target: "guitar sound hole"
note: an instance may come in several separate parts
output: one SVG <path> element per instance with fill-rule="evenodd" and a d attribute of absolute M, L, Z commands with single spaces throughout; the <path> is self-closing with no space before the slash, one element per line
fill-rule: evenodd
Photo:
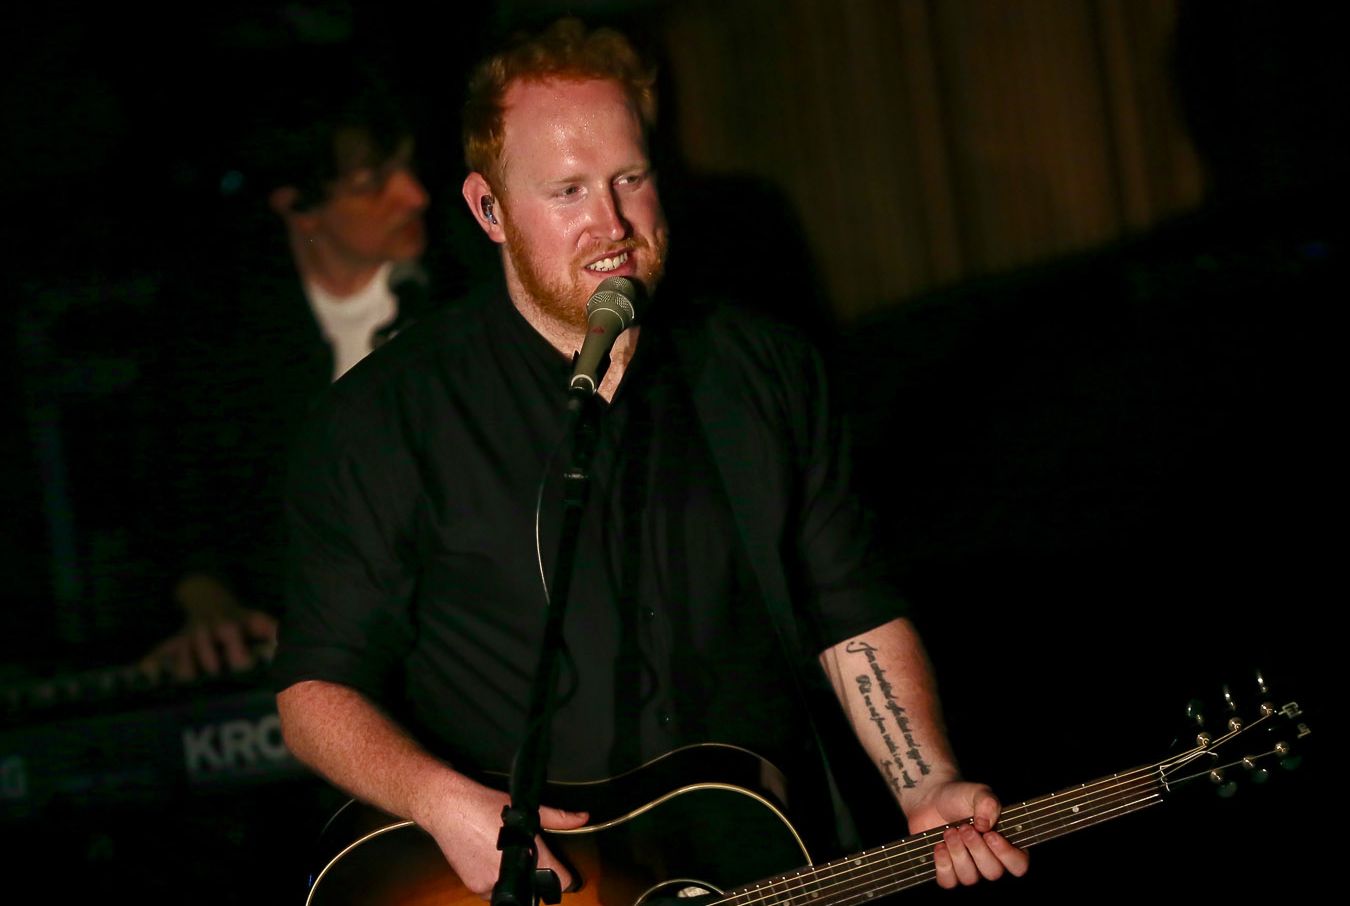
<path fill-rule="evenodd" d="M 701 881 L 686 879 L 674 879 L 658 885 L 640 897 L 634 906 L 696 906 L 699 902 L 708 900 L 722 892 L 718 889 Z"/>

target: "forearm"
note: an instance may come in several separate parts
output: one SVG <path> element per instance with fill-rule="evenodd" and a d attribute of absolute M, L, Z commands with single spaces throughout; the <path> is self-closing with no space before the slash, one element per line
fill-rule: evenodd
<path fill-rule="evenodd" d="M 947 738 L 930 662 L 914 627 L 906 620 L 898 619 L 828 648 L 819 659 L 859 740 L 884 777 L 901 808 L 911 816 L 913 804 L 934 787 L 958 778 L 959 771 Z"/>
<path fill-rule="evenodd" d="M 285 742 L 299 760 L 356 798 L 399 817 L 410 818 L 425 828 L 475 784 L 432 755 L 361 693 L 340 684 L 308 680 L 289 687 L 279 694 L 277 700 Z"/>
<path fill-rule="evenodd" d="M 339 684 L 311 681 L 294 684 L 277 697 L 286 743 L 299 759 L 354 796 L 392 814 L 412 820 L 433 836 L 457 876 L 469 890 L 485 897 L 499 875 L 500 857 L 496 844 L 507 795 L 474 782 L 431 755 L 360 693 Z M 587 814 L 562 812 L 545 806 L 540 808 L 540 826 L 546 829 L 572 829 L 585 823 Z M 538 868 L 555 870 L 564 889 L 569 889 L 574 878 L 539 841 Z"/>

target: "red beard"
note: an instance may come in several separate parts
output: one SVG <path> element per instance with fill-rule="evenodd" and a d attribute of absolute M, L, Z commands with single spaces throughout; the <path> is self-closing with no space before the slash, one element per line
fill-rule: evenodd
<path fill-rule="evenodd" d="M 568 280 L 547 277 L 534 259 L 525 241 L 507 220 L 504 226 L 506 237 L 506 249 L 522 287 L 544 313 L 561 323 L 583 332 L 587 327 L 587 305 L 592 289 L 582 278 L 585 265 L 595 260 L 600 253 L 594 249 L 571 262 Z M 636 277 L 648 294 L 652 293 L 663 275 L 667 243 L 666 234 L 661 232 L 654 246 L 643 237 L 634 236 L 603 252 L 607 255 L 616 255 L 626 251 L 639 259 L 639 271 Z"/>

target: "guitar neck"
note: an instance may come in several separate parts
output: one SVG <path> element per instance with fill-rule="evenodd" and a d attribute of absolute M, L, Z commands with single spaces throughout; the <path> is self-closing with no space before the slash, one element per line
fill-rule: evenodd
<path fill-rule="evenodd" d="M 1155 765 L 1136 768 L 1007 807 L 999 818 L 999 831 L 1015 845 L 1023 848 L 1126 815 L 1161 802 L 1164 791 L 1161 768 Z"/>
<path fill-rule="evenodd" d="M 934 879 L 933 848 L 946 828 L 938 827 L 887 845 L 775 878 L 732 892 L 716 901 L 737 906 L 765 906 L 778 903 L 806 906 L 848 906 L 915 886 Z M 1164 787 L 1161 766 L 1151 765 L 1119 773 L 1004 808 L 999 821 L 999 831 L 1015 845 L 1023 848 L 1138 811 L 1162 801 Z"/>

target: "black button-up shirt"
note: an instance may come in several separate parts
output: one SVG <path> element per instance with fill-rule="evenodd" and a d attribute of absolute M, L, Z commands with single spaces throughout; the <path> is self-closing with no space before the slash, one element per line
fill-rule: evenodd
<path fill-rule="evenodd" d="M 302 440 L 293 470 L 290 508 L 294 562 L 276 671 L 281 687 L 309 678 L 343 683 L 371 695 L 438 752 L 461 767 L 505 770 L 522 737 L 531 683 L 548 607 L 540 575 L 553 576 L 561 522 L 561 458 L 569 364 L 505 300 L 493 300 L 434 320 L 392 342 L 341 380 Z M 561 679 L 566 698 L 556 716 L 549 775 L 556 780 L 609 776 L 683 743 L 710 740 L 735 743 L 788 763 L 810 742 L 787 666 L 744 553 L 728 499 L 668 338 L 649 326 L 614 399 L 603 411 L 588 504 L 582 519 L 565 625 L 569 657 Z M 820 646 L 830 644 L 892 617 L 889 599 L 854 596 L 850 605 L 812 614 Z"/>

